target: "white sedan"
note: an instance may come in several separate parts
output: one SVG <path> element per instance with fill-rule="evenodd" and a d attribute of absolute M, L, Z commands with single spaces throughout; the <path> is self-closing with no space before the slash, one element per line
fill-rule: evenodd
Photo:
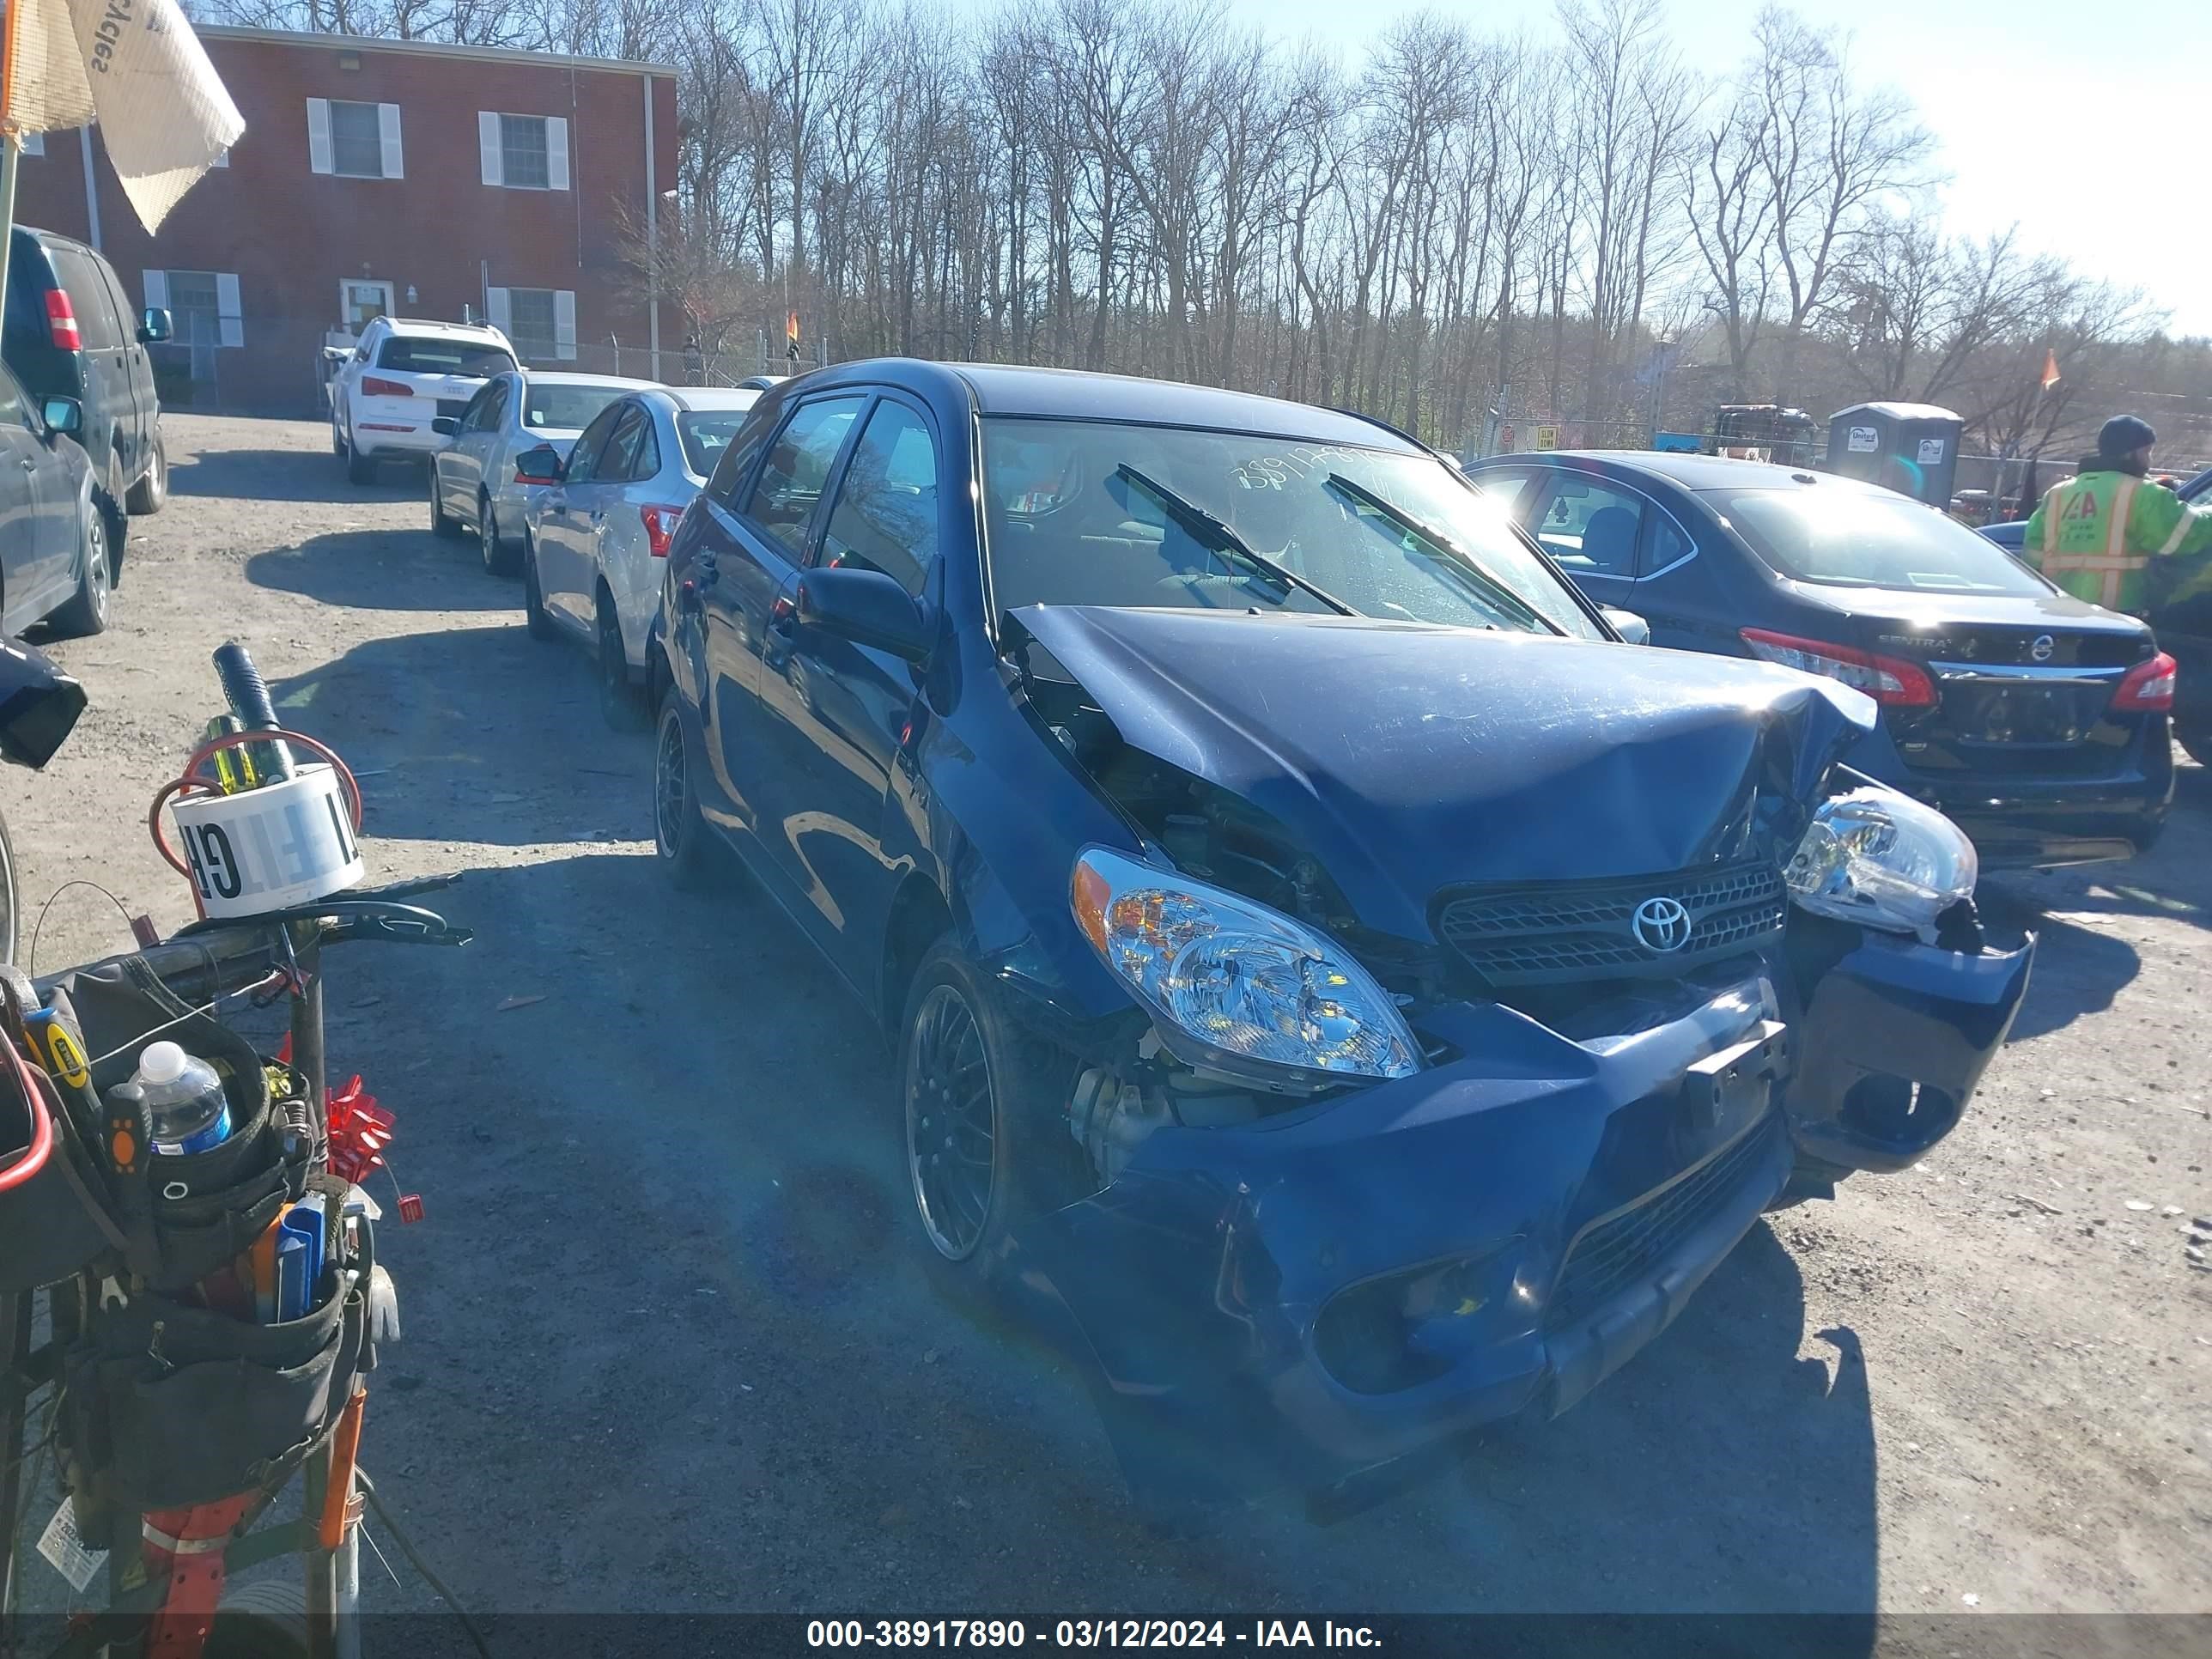
<path fill-rule="evenodd" d="M 491 379 L 458 416 L 441 416 L 434 429 L 449 441 L 431 457 L 428 514 L 434 532 L 448 538 L 473 532 L 479 540 L 483 564 L 494 574 L 513 575 L 519 566 L 520 532 L 532 487 L 516 480 L 514 458 L 526 451 L 548 444 L 564 459 L 582 429 L 609 404 L 627 392 L 647 389 L 651 381 L 575 373 L 543 373 L 517 368 Z"/>
<path fill-rule="evenodd" d="M 637 725 L 642 710 L 634 688 L 643 682 L 647 636 L 658 601 L 664 558 L 682 514 L 702 489 L 760 394 L 755 391 L 686 388 L 640 390 L 611 404 L 582 432 L 565 462 L 547 447 L 517 456 L 517 471 L 547 482 L 534 492 L 524 520 L 522 556 L 526 613 L 532 636 L 546 640 L 565 634 L 592 647 L 599 664 L 603 711 L 616 726 Z"/>

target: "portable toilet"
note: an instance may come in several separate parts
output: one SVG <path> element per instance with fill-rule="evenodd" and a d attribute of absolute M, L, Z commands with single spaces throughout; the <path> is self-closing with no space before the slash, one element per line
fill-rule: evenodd
<path fill-rule="evenodd" d="M 1826 469 L 1832 473 L 1875 482 L 1940 508 L 1948 507 L 1952 499 L 1963 420 L 1954 410 L 1927 404 L 1883 401 L 1865 403 L 1840 410 L 1831 416 Z"/>

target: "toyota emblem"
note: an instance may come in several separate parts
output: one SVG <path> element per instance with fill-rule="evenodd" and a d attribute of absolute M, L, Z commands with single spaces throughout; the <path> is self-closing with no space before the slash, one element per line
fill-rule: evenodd
<path fill-rule="evenodd" d="M 1632 927 L 1638 941 L 1656 954 L 1675 951 L 1688 943 L 1692 931 L 1688 913 L 1681 903 L 1670 896 L 1656 896 L 1642 902 L 1633 913 Z"/>
<path fill-rule="evenodd" d="M 2037 636 L 2033 641 L 2030 647 L 2030 655 L 2036 663 L 2048 662 L 2055 653 L 2055 640 L 2048 634 Z"/>

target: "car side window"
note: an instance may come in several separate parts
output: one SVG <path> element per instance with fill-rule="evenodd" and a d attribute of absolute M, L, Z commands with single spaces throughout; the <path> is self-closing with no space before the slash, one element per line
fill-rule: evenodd
<path fill-rule="evenodd" d="M 586 428 L 572 448 L 566 475 L 570 481 L 581 481 L 591 477 L 598 457 L 626 405 L 618 402 L 611 404 Z"/>
<path fill-rule="evenodd" d="M 30 423 L 27 404 L 20 386 L 11 374 L 0 374 L 0 427 L 29 429 Z"/>
<path fill-rule="evenodd" d="M 89 258 L 73 249 L 56 246 L 50 253 L 79 325 L 83 347 L 88 349 L 113 349 L 124 343 L 106 286 Z"/>
<path fill-rule="evenodd" d="M 495 423 L 495 410 L 504 388 L 504 382 L 494 381 L 478 392 L 462 416 L 461 429 L 465 431 L 489 430 Z"/>
<path fill-rule="evenodd" d="M 823 557 L 826 563 L 874 569 L 890 575 L 919 598 L 937 550 L 938 501 L 936 449 L 922 416 L 903 404 L 885 398 L 872 414 L 842 480 L 824 532 Z"/>
<path fill-rule="evenodd" d="M 742 514 L 797 558 L 804 553 L 811 522 L 834 463 L 866 398 L 861 394 L 811 401 L 796 410 L 775 438 Z"/>
<path fill-rule="evenodd" d="M 737 431 L 726 444 L 708 480 L 706 495 L 726 510 L 735 511 L 738 493 L 744 485 L 775 427 L 764 411 L 757 410 L 746 416 Z"/>
<path fill-rule="evenodd" d="M 641 481 L 657 477 L 661 466 L 661 453 L 655 423 L 648 413 L 640 407 L 641 424 L 633 459 L 626 477 L 634 481 Z"/>
<path fill-rule="evenodd" d="M 1642 529 L 1644 504 L 1640 497 L 1577 473 L 1559 472 L 1553 477 L 1540 514 L 1528 526 L 1540 544 L 1568 574 L 1589 574 L 1632 578 L 1637 574 L 1636 548 Z"/>
<path fill-rule="evenodd" d="M 634 403 L 625 404 L 605 445 L 594 460 L 587 479 L 593 482 L 626 482 L 633 477 L 632 470 L 646 418 L 643 410 Z"/>
<path fill-rule="evenodd" d="M 1486 469 L 1471 476 L 1471 480 L 1482 494 L 1517 519 L 1523 516 L 1522 511 L 1529 499 L 1528 487 L 1536 475 L 1528 469 Z"/>
<path fill-rule="evenodd" d="M 1651 539 L 1643 566 L 1643 574 L 1655 574 L 1681 561 L 1695 550 L 1692 542 L 1669 514 L 1655 511 L 1647 515 L 1651 529 Z"/>

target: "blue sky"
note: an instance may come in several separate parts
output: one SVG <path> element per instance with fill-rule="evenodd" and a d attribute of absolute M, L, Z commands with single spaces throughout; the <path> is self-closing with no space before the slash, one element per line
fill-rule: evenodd
<path fill-rule="evenodd" d="M 2212 234 L 2186 198 L 2154 192 L 2154 181 L 2190 178 L 2204 158 L 2212 92 L 2202 91 L 2210 29 L 2186 24 L 2191 5 L 2136 11 L 2053 0 L 1814 0 L 1795 9 L 1814 23 L 1850 30 L 1859 72 L 1903 90 L 1940 141 L 1948 227 L 1977 235 L 2018 224 L 2030 249 L 2061 254 L 2082 271 L 2143 289 L 2179 332 L 2212 333 Z M 1228 0 L 1232 17 L 1289 39 L 1309 35 L 1353 55 L 1377 21 L 1419 8 L 1409 0 Z M 1741 59 L 1759 0 L 1668 0 L 1669 33 L 1692 64 L 1717 72 Z M 1551 0 L 1461 1 L 1432 8 L 1495 31 L 1553 27 Z M 2183 37 L 2199 34 L 2194 53 Z"/>

